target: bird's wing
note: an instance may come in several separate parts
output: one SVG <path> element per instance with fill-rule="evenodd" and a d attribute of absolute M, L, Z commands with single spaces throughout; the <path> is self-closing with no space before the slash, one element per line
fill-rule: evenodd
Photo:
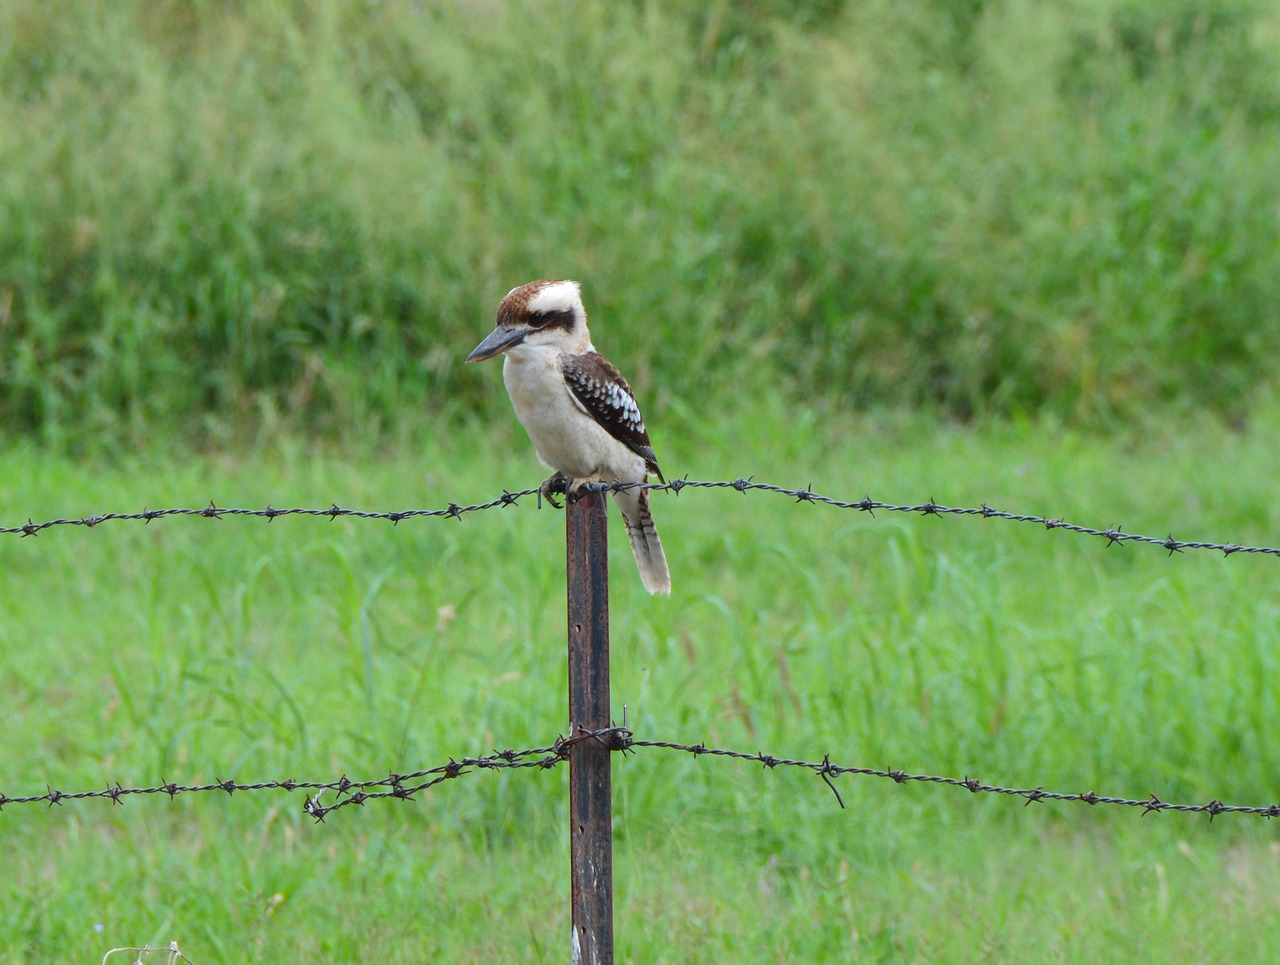
<path fill-rule="evenodd" d="M 632 390 L 617 368 L 596 351 L 561 357 L 562 373 L 571 398 L 581 410 L 592 418 L 614 437 L 643 458 L 647 469 L 664 481 Z"/>

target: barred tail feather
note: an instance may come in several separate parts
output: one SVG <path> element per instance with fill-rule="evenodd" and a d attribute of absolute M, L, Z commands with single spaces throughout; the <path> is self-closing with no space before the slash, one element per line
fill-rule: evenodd
<path fill-rule="evenodd" d="M 649 593 L 671 594 L 670 576 L 666 559 L 649 506 L 649 491 L 642 489 L 634 492 L 615 491 L 614 495 L 623 516 L 643 584 Z"/>

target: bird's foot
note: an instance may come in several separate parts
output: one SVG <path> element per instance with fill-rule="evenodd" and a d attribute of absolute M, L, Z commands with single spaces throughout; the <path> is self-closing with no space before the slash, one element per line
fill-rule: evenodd
<path fill-rule="evenodd" d="M 567 485 L 566 490 L 568 501 L 573 502 L 582 497 L 588 485 L 597 484 L 604 482 L 599 474 L 592 474 L 592 475 L 580 478 L 575 478 L 567 480 Z"/>
<path fill-rule="evenodd" d="M 541 482 L 538 493 L 539 509 L 541 505 L 541 501 L 544 497 L 555 509 L 562 509 L 563 505 L 553 498 L 557 495 L 565 495 L 569 493 L 570 480 L 558 473 Z"/>

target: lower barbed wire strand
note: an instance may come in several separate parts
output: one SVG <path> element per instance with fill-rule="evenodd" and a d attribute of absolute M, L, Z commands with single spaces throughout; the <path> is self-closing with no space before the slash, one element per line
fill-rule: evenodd
<path fill-rule="evenodd" d="M 568 760 L 573 746 L 587 740 L 596 741 L 611 751 L 625 754 L 643 750 L 670 750 L 698 758 L 729 759 L 760 764 L 767 770 L 793 768 L 813 771 L 824 780 L 844 807 L 833 780 L 843 775 L 886 778 L 900 785 L 916 782 L 955 787 L 974 793 L 986 793 L 1023 798 L 1026 805 L 1043 802 L 1070 802 L 1141 809 L 1142 813 L 1166 811 L 1209 814 L 1210 820 L 1221 814 L 1249 814 L 1268 818 L 1280 817 L 1280 805 L 1227 805 L 1217 798 L 1205 804 L 1167 803 L 1153 794 L 1144 799 L 1101 795 L 1094 792 L 1068 793 L 1047 791 L 1042 788 L 1014 788 L 984 783 L 976 779 L 909 773 L 900 770 L 834 764 L 828 754 L 820 762 L 672 741 L 637 739 L 627 727 L 612 727 L 595 730 L 585 730 L 547 745 L 518 750 L 501 750 L 484 756 L 459 758 L 433 767 L 356 782 L 344 776 L 330 781 L 298 781 L 291 779 L 245 783 L 228 780 L 188 785 L 167 782 L 148 787 L 123 787 L 117 783 L 100 790 L 64 792 L 49 787 L 44 794 L 11 797 L 0 793 L 0 810 L 7 806 L 40 803 L 50 806 L 95 798 L 106 798 L 119 805 L 126 796 L 164 794 L 171 798 L 185 794 L 221 791 L 230 794 L 273 789 L 309 791 L 302 809 L 319 823 L 335 810 L 383 799 L 416 800 L 415 795 L 441 783 L 478 771 L 531 768 L 549 770 Z M 339 796 L 332 804 L 323 804 L 319 798 L 329 790 Z"/>

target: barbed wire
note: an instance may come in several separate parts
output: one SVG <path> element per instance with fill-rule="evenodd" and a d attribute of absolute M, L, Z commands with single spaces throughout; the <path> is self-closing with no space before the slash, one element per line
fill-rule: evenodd
<path fill-rule="evenodd" d="M 164 794 L 172 799 L 180 794 L 220 791 L 228 793 L 273 789 L 316 791 L 307 795 L 302 810 L 320 824 L 333 811 L 379 799 L 416 800 L 415 795 L 443 782 L 482 770 L 530 768 L 550 769 L 569 759 L 570 748 L 581 741 L 596 740 L 611 751 L 630 754 L 640 749 L 662 749 L 688 754 L 696 758 L 707 757 L 759 763 L 767 770 L 797 768 L 814 772 L 830 788 L 841 808 L 845 806 L 834 780 L 843 774 L 888 779 L 899 785 L 915 782 L 942 785 L 982 793 L 1024 798 L 1024 806 L 1046 802 L 1069 802 L 1137 808 L 1144 814 L 1165 811 L 1208 814 L 1211 821 L 1220 814 L 1247 814 L 1269 818 L 1280 817 L 1280 803 L 1268 805 L 1229 805 L 1216 798 L 1205 804 L 1169 803 L 1151 793 L 1145 800 L 1103 795 L 1092 791 L 1073 793 L 1046 791 L 1043 787 L 1015 788 L 989 784 L 969 776 L 961 778 L 910 773 L 896 769 L 833 764 L 828 753 L 819 762 L 671 741 L 637 739 L 627 727 L 612 727 L 595 730 L 581 730 L 569 738 L 559 737 L 551 744 L 519 750 L 495 751 L 487 756 L 453 759 L 431 768 L 364 781 L 352 781 L 345 776 L 326 782 L 285 780 L 241 783 L 229 779 L 191 786 L 165 782 L 153 787 L 124 788 L 118 784 L 99 790 L 68 793 L 50 788 L 43 794 L 12 798 L 0 793 L 0 810 L 9 805 L 44 803 L 50 806 L 94 798 L 105 798 L 122 805 L 126 796 Z M 330 805 L 321 804 L 322 792 L 333 791 L 339 797 Z"/>
<path fill-rule="evenodd" d="M 896 783 L 922 782 L 962 788 L 973 793 L 987 793 L 1025 798 L 1024 806 L 1047 801 L 1078 802 L 1093 805 L 1113 805 L 1142 809 L 1143 813 L 1166 811 L 1209 814 L 1211 820 L 1217 815 L 1227 813 L 1251 814 L 1269 818 L 1280 817 L 1280 803 L 1262 806 L 1227 805 L 1217 798 L 1206 804 L 1179 804 L 1162 801 L 1153 793 L 1144 800 L 1100 795 L 1094 792 L 1068 793 L 1045 791 L 1043 787 L 1027 788 L 1013 788 L 988 784 L 967 776 L 959 778 L 908 773 L 900 770 L 838 765 L 831 763 L 829 754 L 821 762 L 781 758 L 759 752 L 754 753 L 663 741 L 635 740 L 628 737 L 622 749 L 628 751 L 638 748 L 660 748 L 688 753 L 695 757 L 708 756 L 756 762 L 768 769 L 788 767 L 812 770 L 829 786 L 842 809 L 844 805 L 832 778 L 845 774 L 891 779 Z"/>
<path fill-rule="evenodd" d="M 315 791 L 315 795 L 308 794 L 303 810 L 320 822 L 329 812 L 346 806 L 384 798 L 412 800 L 414 795 L 435 785 L 477 770 L 528 767 L 551 767 L 560 761 L 561 748 L 565 754 L 572 741 L 559 740 L 553 745 L 526 749 L 496 751 L 488 756 L 453 759 L 435 767 L 401 774 L 393 772 L 383 778 L 368 780 L 350 780 L 344 775 L 336 780 L 322 781 L 271 780 L 248 783 L 216 778 L 213 782 L 193 785 L 164 781 L 153 787 L 124 787 L 117 783 L 98 790 L 65 792 L 47 786 L 46 793 L 12 797 L 0 792 L 0 810 L 11 805 L 44 803 L 50 806 L 94 798 L 111 800 L 113 804 L 123 805 L 128 796 L 164 794 L 171 799 L 183 794 L 222 791 L 230 795 L 234 793 L 277 789 L 287 791 Z M 332 805 L 320 804 L 321 793 L 331 790 L 342 797 Z"/>
<path fill-rule="evenodd" d="M 678 496 L 684 489 L 732 489 L 741 493 L 765 492 L 792 498 L 797 501 L 874 514 L 879 511 L 941 517 L 950 515 L 1035 524 L 1049 531 L 1060 530 L 1107 540 L 1107 546 L 1134 543 L 1152 545 L 1166 550 L 1170 555 L 1188 550 L 1211 550 L 1230 556 L 1234 554 L 1259 554 L 1280 557 L 1280 547 L 1196 540 L 1178 540 L 1171 533 L 1164 538 L 1125 532 L 1120 524 L 1098 529 L 1043 515 L 1007 512 L 993 508 L 984 503 L 977 507 L 954 507 L 937 503 L 932 497 L 924 503 L 898 504 L 879 501 L 866 496 L 857 500 L 841 500 L 812 491 L 811 486 L 801 489 L 756 482 L 751 477 L 728 481 L 708 481 L 674 479 L 666 483 L 591 483 L 582 488 L 599 492 L 638 490 L 669 491 Z M 218 507 L 213 501 L 203 508 L 144 509 L 140 512 L 109 512 L 80 517 L 61 517 L 37 523 L 30 519 L 24 524 L 0 527 L 0 533 L 31 537 L 53 527 L 66 526 L 91 528 L 108 521 L 140 521 L 147 523 L 173 516 L 218 519 L 229 517 L 275 518 L 293 516 L 387 520 L 395 524 L 413 518 L 461 518 L 468 515 L 518 504 L 523 497 L 536 496 L 541 506 L 542 489 L 534 488 L 512 492 L 503 490 L 502 495 L 484 502 L 467 505 L 451 503 L 445 508 L 392 511 L 366 511 L 331 505 L 327 508 L 276 508 L 270 505 L 262 509 Z"/>
<path fill-rule="evenodd" d="M 515 504 L 522 497 L 539 494 L 539 488 L 514 492 L 503 491 L 502 497 L 471 505 L 452 504 L 442 509 L 391 511 L 365 511 L 340 507 L 335 504 L 326 509 L 312 508 L 276 508 L 269 505 L 262 509 L 218 507 L 213 501 L 203 508 L 173 508 L 120 513 L 110 512 L 81 517 L 62 517 L 35 523 L 30 518 L 25 525 L 0 527 L 0 534 L 16 534 L 24 537 L 35 536 L 46 529 L 61 526 L 95 527 L 101 523 L 115 521 L 141 521 L 146 523 L 174 516 L 199 517 L 214 519 L 226 517 L 258 517 L 271 521 L 280 517 L 296 516 L 325 517 L 329 519 L 347 518 L 388 520 L 395 524 L 407 519 L 423 517 L 438 517 L 459 518 L 464 515 Z"/>

